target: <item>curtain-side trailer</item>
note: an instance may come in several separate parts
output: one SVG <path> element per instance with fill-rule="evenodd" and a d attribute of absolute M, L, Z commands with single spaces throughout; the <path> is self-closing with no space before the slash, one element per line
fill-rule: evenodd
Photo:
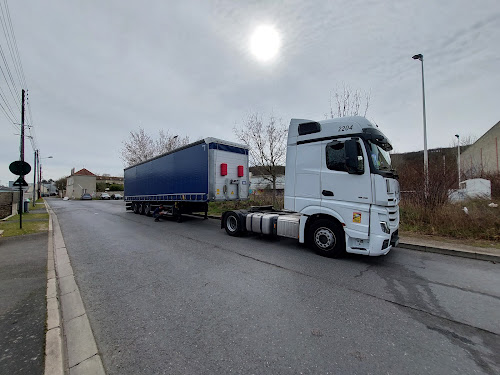
<path fill-rule="evenodd" d="M 131 209 L 135 213 L 150 216 L 156 207 L 162 204 L 167 214 L 176 217 L 180 220 L 182 214 L 189 214 L 195 212 L 204 212 L 206 218 L 208 207 L 208 202 L 217 201 L 243 200 L 248 199 L 249 189 L 248 156 L 248 146 L 213 138 L 206 138 L 182 147 L 124 169 L 124 198 L 127 209 Z"/>

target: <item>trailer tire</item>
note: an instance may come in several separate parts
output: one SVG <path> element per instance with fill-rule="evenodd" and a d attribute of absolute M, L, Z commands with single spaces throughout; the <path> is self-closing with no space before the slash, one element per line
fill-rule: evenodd
<path fill-rule="evenodd" d="M 327 219 L 319 219 L 311 224 L 308 230 L 307 235 L 308 243 L 318 254 L 326 257 L 335 258 L 339 257 L 345 254 L 345 237 L 344 232 L 339 224 Z"/>
<path fill-rule="evenodd" d="M 132 209 L 135 214 L 139 214 L 139 204 L 138 202 L 134 202 L 132 206 Z"/>
<path fill-rule="evenodd" d="M 143 202 L 141 202 L 139 206 L 139 214 L 141 215 L 145 215 L 145 203 Z"/>
<path fill-rule="evenodd" d="M 228 235 L 236 237 L 241 236 L 242 232 L 242 225 L 239 217 L 236 213 L 232 212 L 230 212 L 225 216 L 224 221 L 224 227 Z"/>
<path fill-rule="evenodd" d="M 152 216 L 151 204 L 150 203 L 146 203 L 145 206 L 144 211 L 145 215 L 149 217 Z"/>

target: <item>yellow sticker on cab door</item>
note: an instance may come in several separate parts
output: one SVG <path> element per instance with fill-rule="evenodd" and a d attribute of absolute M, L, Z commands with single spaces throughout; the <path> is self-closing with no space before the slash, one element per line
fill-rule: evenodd
<path fill-rule="evenodd" d="M 356 223 L 361 223 L 361 213 L 355 212 L 353 212 L 353 222 Z"/>

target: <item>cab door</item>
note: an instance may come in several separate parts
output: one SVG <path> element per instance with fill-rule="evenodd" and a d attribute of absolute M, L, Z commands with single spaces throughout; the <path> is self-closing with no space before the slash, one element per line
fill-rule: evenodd
<path fill-rule="evenodd" d="M 321 205 L 327 214 L 331 209 L 341 215 L 347 227 L 348 228 L 368 234 L 369 226 L 369 210 L 372 199 L 372 194 L 370 173 L 367 156 L 364 146 L 361 140 L 357 139 L 358 161 L 358 174 L 349 174 L 346 164 L 345 143 L 349 138 L 343 138 L 334 140 L 323 141 L 322 144 L 321 185 L 320 189 L 321 199 Z"/>

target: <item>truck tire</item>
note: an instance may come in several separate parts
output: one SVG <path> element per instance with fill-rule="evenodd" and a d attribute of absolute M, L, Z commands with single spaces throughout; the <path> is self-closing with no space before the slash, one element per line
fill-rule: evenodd
<path fill-rule="evenodd" d="M 138 202 L 134 202 L 132 206 L 133 211 L 135 214 L 139 214 L 139 204 Z"/>
<path fill-rule="evenodd" d="M 150 203 L 146 203 L 145 206 L 144 211 L 145 215 L 149 217 L 152 216 L 151 204 Z"/>
<path fill-rule="evenodd" d="M 236 237 L 241 235 L 242 231 L 242 225 L 239 217 L 236 213 L 232 212 L 230 212 L 225 216 L 224 223 L 224 227 L 228 235 Z"/>
<path fill-rule="evenodd" d="M 145 215 L 145 203 L 143 202 L 141 202 L 139 206 L 139 214 L 141 215 Z"/>
<path fill-rule="evenodd" d="M 337 258 L 345 254 L 345 235 L 340 225 L 330 220 L 324 219 L 319 219 L 311 224 L 308 230 L 307 235 L 309 245 L 320 255 L 333 258 Z"/>

